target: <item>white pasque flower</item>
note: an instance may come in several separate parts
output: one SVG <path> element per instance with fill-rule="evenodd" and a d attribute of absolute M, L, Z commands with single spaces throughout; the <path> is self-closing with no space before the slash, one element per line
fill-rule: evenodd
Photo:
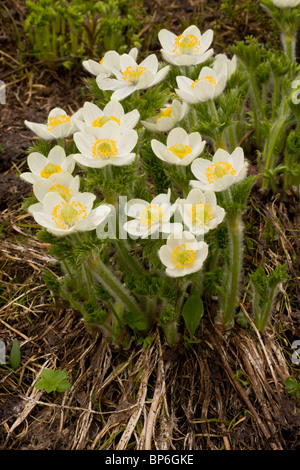
<path fill-rule="evenodd" d="M 65 171 L 69 173 L 73 172 L 75 166 L 75 162 L 72 155 L 66 156 L 64 149 L 61 146 L 57 145 L 51 149 L 47 158 L 42 154 L 38 152 L 33 152 L 28 156 L 27 161 L 30 172 L 25 172 L 20 175 L 22 179 L 32 184 L 41 179 L 48 179 L 51 175 L 60 173 L 61 171 Z"/>
<path fill-rule="evenodd" d="M 203 192 L 198 189 L 192 189 L 189 193 L 186 199 L 180 199 L 178 202 L 180 212 L 184 223 L 188 230 L 196 236 L 202 235 L 215 228 L 222 222 L 225 216 L 225 210 L 221 207 L 217 205 L 216 194 L 212 191 L 207 191 Z"/>
<path fill-rule="evenodd" d="M 278 7 L 281 8 L 293 8 L 299 5 L 300 4 L 300 0 L 272 0 L 273 4 Z"/>
<path fill-rule="evenodd" d="M 83 193 L 78 193 L 66 201 L 61 195 L 56 192 L 48 192 L 44 197 L 42 202 L 31 205 L 28 210 L 38 224 L 46 228 L 49 232 L 58 236 L 62 236 L 79 231 L 87 231 L 95 229 L 101 223 L 105 220 L 111 209 L 108 205 L 102 204 L 96 208 L 92 209 L 96 195 L 87 192 Z"/>
<path fill-rule="evenodd" d="M 199 189 L 205 191 L 210 190 L 218 192 L 218 191 L 222 191 L 228 188 L 233 184 L 242 180 L 246 177 L 248 164 L 244 159 L 244 152 L 241 147 L 237 147 L 231 155 L 226 151 L 220 148 L 216 152 L 213 157 L 212 161 L 201 158 L 195 160 L 191 166 L 191 170 L 197 179 L 198 180 L 191 180 L 190 183 L 193 188 Z"/>
<path fill-rule="evenodd" d="M 228 58 L 226 54 L 224 54 L 220 53 L 215 56 L 215 59 L 213 65 L 213 70 L 215 70 L 219 75 L 222 70 L 224 64 L 226 64 L 227 68 L 227 80 L 229 79 L 236 70 L 237 66 L 237 58 L 235 54 L 231 59 Z"/>
<path fill-rule="evenodd" d="M 189 106 L 186 102 L 182 103 L 178 100 L 176 98 L 173 102 L 160 109 L 160 111 L 158 115 L 149 119 L 145 121 L 141 121 L 141 124 L 147 129 L 153 132 L 167 132 L 171 130 L 176 124 L 186 117 L 189 110 Z"/>
<path fill-rule="evenodd" d="M 82 153 L 78 154 L 74 154 L 74 159 L 80 164 L 86 167 L 97 168 L 102 168 L 108 165 L 113 165 L 117 166 L 128 165 L 134 161 L 136 154 L 131 152 L 136 145 L 138 140 L 138 135 L 136 131 L 132 129 L 122 132 L 119 125 L 115 122 L 111 121 L 101 128 L 97 127 L 91 128 L 87 131 L 74 133 L 74 140 L 78 149 Z"/>
<path fill-rule="evenodd" d="M 83 107 L 83 120 L 76 121 L 76 124 L 80 131 L 84 131 L 88 128 L 98 127 L 101 128 L 109 122 L 113 121 L 117 123 L 122 131 L 126 131 L 135 127 L 140 117 L 138 110 L 134 110 L 129 112 L 125 114 L 123 107 L 118 101 L 109 101 L 106 105 L 102 110 L 96 105 L 90 102 L 86 102 Z"/>
<path fill-rule="evenodd" d="M 143 239 L 157 232 L 170 233 L 173 231 L 182 231 L 182 223 L 170 223 L 170 219 L 177 208 L 177 202 L 171 204 L 170 199 L 171 193 L 170 188 L 167 194 L 161 194 L 157 196 L 150 202 L 140 199 L 133 199 L 126 203 L 124 209 L 126 215 L 134 219 L 126 222 L 123 227 L 126 232 L 133 236 L 139 237 Z"/>
<path fill-rule="evenodd" d="M 161 261 L 166 267 L 166 274 L 171 277 L 180 277 L 194 273 L 201 269 L 208 254 L 208 246 L 206 242 L 198 242 L 193 234 L 187 231 L 183 231 L 180 236 L 176 233 L 171 233 L 167 240 L 167 243 L 161 247 L 158 253 Z"/>
<path fill-rule="evenodd" d="M 116 51 L 112 50 L 111 51 L 107 51 L 99 62 L 91 59 L 82 62 L 83 67 L 90 73 L 95 76 L 102 76 L 103 79 L 111 75 L 115 69 L 120 69 L 120 55 Z M 138 53 L 138 48 L 132 48 L 128 54 L 136 61 Z"/>
<path fill-rule="evenodd" d="M 167 163 L 185 166 L 189 165 L 193 160 L 201 154 L 207 142 L 202 140 L 200 133 L 196 132 L 189 134 L 182 128 L 173 128 L 167 136 L 167 146 L 154 138 L 151 142 L 151 147 L 156 156 Z"/>
<path fill-rule="evenodd" d="M 66 138 L 72 135 L 77 129 L 75 122 L 76 120 L 81 118 L 82 108 L 80 108 L 77 112 L 70 116 L 62 109 L 57 107 L 51 110 L 48 116 L 46 124 L 41 124 L 32 122 L 25 120 L 24 122 L 27 127 L 31 130 L 39 137 L 44 140 L 52 140 L 62 138 Z"/>
<path fill-rule="evenodd" d="M 213 49 L 209 49 L 213 39 L 213 30 L 211 29 L 207 30 L 203 35 L 200 31 L 194 24 L 185 29 L 182 34 L 177 36 L 173 33 L 165 29 L 161 30 L 157 35 L 162 47 L 161 51 L 163 59 L 167 62 L 177 66 L 185 66 L 196 65 L 204 62 L 210 58 L 213 54 Z"/>
<path fill-rule="evenodd" d="M 151 54 L 138 65 L 134 59 L 128 54 L 123 54 L 120 58 L 120 70 L 114 69 L 114 74 L 116 78 L 103 78 L 100 76 L 96 78 L 98 86 L 101 90 L 110 90 L 114 91 L 111 97 L 112 100 L 122 100 L 134 92 L 140 90 L 149 88 L 161 82 L 167 74 L 170 68 L 168 65 L 158 71 L 158 61 L 155 54 Z"/>
<path fill-rule="evenodd" d="M 64 200 L 68 201 L 74 196 L 79 193 L 80 181 L 79 175 L 74 177 L 69 173 L 65 171 L 61 171 L 60 173 L 54 173 L 47 179 L 44 178 L 37 181 L 33 184 L 33 192 L 36 197 L 41 203 L 48 192 L 57 192 Z"/>
<path fill-rule="evenodd" d="M 191 104 L 195 104 L 200 102 L 204 102 L 208 100 L 212 100 L 218 97 L 225 89 L 227 80 L 227 65 L 225 64 L 217 70 L 206 66 L 202 68 L 198 77 L 195 81 L 185 76 L 177 76 L 176 78 L 177 84 L 179 88 L 175 90 L 178 96 L 184 101 Z"/>

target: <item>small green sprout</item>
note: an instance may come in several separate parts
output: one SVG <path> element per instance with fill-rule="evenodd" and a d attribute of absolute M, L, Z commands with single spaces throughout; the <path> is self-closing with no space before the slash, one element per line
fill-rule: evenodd
<path fill-rule="evenodd" d="M 49 369 L 44 369 L 41 374 L 41 378 L 39 380 L 35 385 L 37 389 L 45 391 L 48 393 L 55 392 L 64 392 L 71 387 L 71 383 L 67 379 L 67 372 L 60 369 L 55 370 Z"/>

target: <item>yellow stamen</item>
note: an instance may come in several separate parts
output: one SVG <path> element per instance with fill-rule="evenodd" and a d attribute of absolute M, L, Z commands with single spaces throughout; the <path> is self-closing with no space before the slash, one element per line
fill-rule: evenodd
<path fill-rule="evenodd" d="M 128 66 L 123 73 L 123 78 L 128 84 L 132 85 L 136 85 L 138 82 L 142 74 L 146 69 L 145 67 L 137 66 L 136 67 Z"/>
<path fill-rule="evenodd" d="M 207 225 L 210 220 L 213 219 L 213 214 L 211 206 L 207 203 L 203 204 L 200 202 L 194 204 L 190 212 L 190 218 L 191 216 L 193 226 L 198 226 Z"/>
<path fill-rule="evenodd" d="M 44 178 L 48 178 L 53 174 L 61 172 L 62 170 L 60 166 L 49 162 L 42 170 L 40 173 L 40 175 Z"/>
<path fill-rule="evenodd" d="M 120 121 L 117 117 L 113 116 L 108 116 L 102 115 L 104 116 L 99 117 L 92 122 L 92 126 L 95 127 L 101 127 L 106 123 L 112 120 L 116 122 L 120 125 Z"/>
<path fill-rule="evenodd" d="M 68 203 L 67 202 L 63 202 L 59 204 L 54 207 L 52 213 L 51 211 L 52 219 L 56 225 L 59 229 L 66 230 L 70 228 L 83 219 L 87 216 L 87 207 L 82 205 L 79 201 L 72 201 Z"/>
<path fill-rule="evenodd" d="M 140 216 L 140 220 L 143 225 L 147 227 L 151 227 L 151 226 L 156 224 L 160 224 L 164 221 L 165 214 L 159 204 L 154 204 L 147 206 L 142 212 Z"/>
<path fill-rule="evenodd" d="M 180 35 L 175 39 L 173 52 L 177 55 L 187 54 L 188 55 L 193 55 L 198 54 L 201 48 L 200 41 L 195 35 L 190 35 L 182 36 L 184 35 Z"/>
<path fill-rule="evenodd" d="M 192 89 L 195 87 L 196 83 L 198 83 L 200 81 L 204 81 L 208 83 L 213 87 L 215 88 L 217 86 L 217 82 L 215 78 L 211 76 L 204 76 L 206 77 L 201 77 L 197 79 L 190 85 Z"/>
<path fill-rule="evenodd" d="M 167 149 L 172 152 L 174 154 L 181 160 L 187 155 L 191 153 L 192 151 L 192 149 L 187 145 L 180 144 L 176 144 L 172 146 Z"/>
<path fill-rule="evenodd" d="M 156 118 L 156 120 L 158 120 L 163 117 L 171 117 L 172 111 L 172 106 L 167 106 L 169 107 L 161 108 L 159 115 Z"/>
<path fill-rule="evenodd" d="M 235 169 L 233 168 L 231 164 L 228 163 L 223 161 L 220 161 L 216 163 L 212 163 L 206 170 L 206 174 L 209 184 L 211 184 L 215 181 L 219 181 L 223 176 L 228 175 L 235 175 L 236 173 Z"/>
<path fill-rule="evenodd" d="M 49 188 L 48 192 L 57 192 L 61 197 L 67 201 L 71 198 L 71 193 L 69 188 L 60 184 L 55 184 Z"/>
<path fill-rule="evenodd" d="M 186 244 L 182 244 L 177 246 L 173 249 L 171 258 L 176 267 L 179 269 L 187 268 L 193 265 L 195 261 L 195 251 L 190 249 L 188 245 Z"/>
<path fill-rule="evenodd" d="M 71 121 L 70 116 L 66 115 L 68 114 L 63 115 L 59 114 L 48 118 L 47 128 L 49 132 L 58 126 L 64 123 L 68 123 L 71 124 Z"/>
<path fill-rule="evenodd" d="M 114 140 L 110 139 L 99 139 L 93 143 L 93 158 L 104 161 L 109 160 L 109 159 L 114 160 L 116 155 L 118 154 L 118 150 L 116 146 L 116 142 Z"/>

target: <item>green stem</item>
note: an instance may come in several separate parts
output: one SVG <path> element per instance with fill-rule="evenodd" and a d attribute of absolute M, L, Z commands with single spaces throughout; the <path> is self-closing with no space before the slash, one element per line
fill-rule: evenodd
<path fill-rule="evenodd" d="M 136 302 L 132 297 L 124 285 L 116 278 L 111 270 L 104 264 L 99 256 L 95 257 L 90 256 L 86 262 L 89 269 L 90 269 L 93 276 L 113 297 L 118 299 L 130 312 L 135 313 L 140 313 L 140 310 Z"/>
<path fill-rule="evenodd" d="M 294 32 L 293 30 L 289 32 L 284 32 L 282 35 L 282 39 L 284 51 L 286 55 L 291 61 L 295 60 L 296 52 L 296 29 Z"/>
<path fill-rule="evenodd" d="M 240 211 L 235 214 L 228 214 L 226 219 L 228 231 L 229 243 L 229 270 L 228 268 L 229 275 L 227 293 L 225 297 L 225 305 L 222 311 L 224 326 L 226 328 L 230 327 L 232 323 L 236 305 L 240 282 L 242 262 L 242 255 L 243 231 L 242 214 Z"/>
<path fill-rule="evenodd" d="M 270 134 L 265 147 L 267 151 L 263 153 L 267 155 L 264 159 L 265 161 L 264 170 L 272 170 L 275 162 L 277 154 L 274 152 L 275 148 L 278 138 L 282 131 L 286 123 L 285 119 L 281 118 L 276 121 L 275 122 L 271 129 Z M 269 185 L 269 179 L 263 176 L 262 185 L 262 189 L 267 189 Z"/>

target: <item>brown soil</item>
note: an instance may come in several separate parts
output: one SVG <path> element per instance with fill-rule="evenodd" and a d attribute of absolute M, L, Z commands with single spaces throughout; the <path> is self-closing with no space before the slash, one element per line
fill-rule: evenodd
<path fill-rule="evenodd" d="M 3 26 L 0 36 L 1 79 L 6 82 L 6 105 L 0 105 L 0 144 L 0 208 L 1 244 L 0 337 L 9 347 L 15 337 L 21 342 L 22 364 L 16 371 L 0 365 L 0 445 L 2 449 L 43 450 L 113 449 L 208 450 L 222 449 L 243 450 L 299 450 L 299 431 L 300 415 L 295 398 L 286 392 L 285 381 L 289 375 L 297 376 L 297 369 L 291 362 L 291 343 L 300 337 L 299 300 L 299 243 L 300 203 L 299 195 L 291 191 L 262 197 L 257 186 L 251 196 L 252 204 L 246 214 L 246 231 L 251 244 L 245 247 L 245 269 L 250 270 L 263 259 L 271 269 L 286 260 L 292 280 L 281 287 L 275 306 L 272 322 L 262 336 L 252 323 L 248 286 L 242 291 L 241 308 L 250 323 L 247 329 L 237 326 L 223 336 L 214 327 L 215 304 L 211 303 L 197 335 L 202 341 L 188 350 L 181 344 L 168 348 L 158 330 L 153 332 L 154 342 L 145 350 L 138 349 L 133 342 L 127 351 L 111 347 L 103 333 L 87 330 L 77 314 L 62 301 L 53 300 L 42 279 L 43 269 L 50 267 L 59 274 L 59 270 L 47 252 L 47 246 L 35 238 L 36 224 L 20 206 L 24 198 L 31 193 L 31 187 L 17 177 L 26 167 L 27 150 L 35 138 L 24 124 L 24 119 L 41 122 L 55 105 L 73 113 L 88 99 L 84 81 L 86 74 L 79 65 L 69 73 L 59 64 L 50 70 L 43 64 L 34 66 L 34 60 L 24 54 L 24 65 L 20 66 L 14 28 L 5 10 L 2 15 Z M 184 8 L 180 0 L 167 3 L 157 0 L 146 4 L 151 21 L 144 27 L 145 47 L 150 52 L 157 52 L 156 33 L 163 25 L 175 32 L 198 18 L 200 28 L 206 28 L 222 17 L 219 1 L 199 2 L 190 0 Z M 268 29 L 245 11 L 236 23 L 224 19 L 216 35 L 215 52 L 224 52 L 224 46 L 251 33 L 264 41 L 269 40 Z M 34 385 L 44 368 L 59 368 L 67 370 L 72 386 L 66 393 L 53 396 L 37 390 Z M 4 2 L 21 33 L 26 11 L 24 0 L 5 1 Z M 23 52 L 31 50 L 26 38 L 22 35 Z"/>

